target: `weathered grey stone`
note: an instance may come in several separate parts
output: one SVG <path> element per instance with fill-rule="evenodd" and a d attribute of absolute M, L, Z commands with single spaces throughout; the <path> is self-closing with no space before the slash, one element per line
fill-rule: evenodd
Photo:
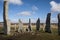
<path fill-rule="evenodd" d="M 7 30 L 9 35 L 10 33 L 11 29 L 10 31 L 11 26 L 11 23 L 9 19 L 8 21 L 8 25 Z"/>
<path fill-rule="evenodd" d="M 40 20 L 39 17 L 36 23 L 36 30 L 39 31 L 40 27 Z"/>
<path fill-rule="evenodd" d="M 22 32 L 23 30 L 23 24 L 19 18 L 19 25 L 18 32 Z"/>
<path fill-rule="evenodd" d="M 31 20 L 29 18 L 29 21 L 28 30 L 31 31 Z"/>
<path fill-rule="evenodd" d="M 45 28 L 45 32 L 51 33 L 50 25 L 50 21 L 51 13 L 48 13 L 47 15 L 46 24 Z"/>
<path fill-rule="evenodd" d="M 3 15 L 4 27 L 4 34 L 8 34 L 9 36 L 10 32 L 10 22 L 8 20 L 8 1 L 6 0 L 4 0 L 3 11 Z"/>
<path fill-rule="evenodd" d="M 15 31 L 17 31 L 16 24 L 15 25 Z"/>
<path fill-rule="evenodd" d="M 60 14 L 58 14 L 58 35 L 60 35 Z"/>

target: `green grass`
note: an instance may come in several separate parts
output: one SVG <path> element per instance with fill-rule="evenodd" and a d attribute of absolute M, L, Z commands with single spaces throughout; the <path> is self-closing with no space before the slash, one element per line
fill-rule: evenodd
<path fill-rule="evenodd" d="M 14 40 L 60 40 L 60 36 L 54 34 L 53 36 L 52 34 L 43 32 L 44 33 L 40 32 L 35 33 L 37 32 L 35 32 L 32 36 L 32 33 L 30 32 L 27 33 L 19 33 L 19 34 L 15 36 L 16 35 L 12 36 L 8 36 L 0 38 L 0 39 L 7 40 L 9 39 Z"/>
<path fill-rule="evenodd" d="M 11 36 L 9 35 L 0 35 L 0 40 L 60 40 L 60 36 L 58 34 L 58 30 L 56 29 L 51 28 L 53 29 L 51 29 L 52 33 L 48 33 L 44 32 L 42 28 L 41 28 L 39 32 L 35 32 L 35 31 L 36 31 L 35 27 L 33 30 L 34 32 L 28 32 L 23 33 L 19 33 L 16 35 Z"/>
<path fill-rule="evenodd" d="M 3 29 L 3 27 L 0 27 L 0 33 Z"/>

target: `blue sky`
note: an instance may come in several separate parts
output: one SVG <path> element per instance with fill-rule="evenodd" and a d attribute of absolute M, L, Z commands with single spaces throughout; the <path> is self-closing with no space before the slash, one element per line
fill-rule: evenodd
<path fill-rule="evenodd" d="M 57 16 L 60 11 L 60 0 L 9 0 L 9 4 L 8 8 L 9 6 L 8 12 L 9 20 L 11 20 L 11 22 L 18 22 L 19 18 L 20 20 L 21 18 L 22 22 L 28 22 L 29 18 L 30 18 L 32 22 L 36 22 L 37 19 L 40 18 L 41 22 L 45 22 L 46 20 L 47 15 L 50 11 L 52 13 L 51 16 L 51 22 L 57 22 Z M 3 20 L 3 1 L 5 0 L 0 0 L 0 22 L 4 21 Z"/>

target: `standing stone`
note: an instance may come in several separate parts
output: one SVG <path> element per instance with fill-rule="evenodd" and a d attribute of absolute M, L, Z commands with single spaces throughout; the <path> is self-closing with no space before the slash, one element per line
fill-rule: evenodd
<path fill-rule="evenodd" d="M 10 31 L 11 23 L 9 19 L 8 20 L 8 26 L 7 31 L 8 29 L 8 34 L 10 34 L 11 30 Z"/>
<path fill-rule="evenodd" d="M 58 14 L 58 35 L 60 35 L 60 14 Z"/>
<path fill-rule="evenodd" d="M 40 27 L 40 20 L 39 17 L 36 23 L 36 30 L 39 31 Z"/>
<path fill-rule="evenodd" d="M 5 34 L 9 35 L 10 33 L 10 28 L 8 18 L 8 0 L 4 0 L 3 11 L 3 15 L 4 27 L 4 34 Z"/>
<path fill-rule="evenodd" d="M 31 31 L 31 20 L 29 18 L 29 21 L 28 30 Z"/>
<path fill-rule="evenodd" d="M 50 21 L 51 13 L 48 13 L 47 15 L 46 24 L 45 28 L 45 32 L 51 33 L 50 25 Z"/>
<path fill-rule="evenodd" d="M 19 23 L 18 32 L 22 32 L 23 30 L 23 24 L 19 18 Z"/>
<path fill-rule="evenodd" d="M 15 26 L 15 31 L 17 31 L 16 27 L 16 23 Z"/>

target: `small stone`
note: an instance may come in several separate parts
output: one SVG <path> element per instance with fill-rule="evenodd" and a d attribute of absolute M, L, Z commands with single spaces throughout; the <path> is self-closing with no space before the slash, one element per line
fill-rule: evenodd
<path fill-rule="evenodd" d="M 18 32 L 22 32 L 23 30 L 23 24 L 19 18 L 19 23 Z"/>
<path fill-rule="evenodd" d="M 31 31 L 31 20 L 29 19 L 28 31 Z"/>
<path fill-rule="evenodd" d="M 36 23 L 36 31 L 39 31 L 40 27 L 40 20 L 39 17 Z"/>

